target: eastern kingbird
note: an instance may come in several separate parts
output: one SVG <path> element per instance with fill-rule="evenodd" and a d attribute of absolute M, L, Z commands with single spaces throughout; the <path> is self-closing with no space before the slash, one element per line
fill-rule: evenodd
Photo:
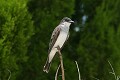
<path fill-rule="evenodd" d="M 73 23 L 75 22 L 73 21 L 69 18 L 68 17 L 64 17 L 61 21 L 59 25 L 55 28 L 52 34 L 51 39 L 49 44 L 49 48 L 48 53 L 49 54 L 45 65 L 43 69 L 44 72 L 48 73 L 51 65 L 52 60 L 55 55 L 56 52 L 58 52 L 57 48 L 55 48 L 59 46 L 60 48 L 61 49 L 67 39 L 68 39 L 69 35 L 69 28 L 72 22 Z"/>

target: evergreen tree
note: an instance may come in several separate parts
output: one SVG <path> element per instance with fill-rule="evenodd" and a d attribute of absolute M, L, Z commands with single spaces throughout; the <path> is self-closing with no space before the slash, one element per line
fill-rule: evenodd
<path fill-rule="evenodd" d="M 47 74 L 42 71 L 44 65 L 47 57 L 48 56 L 47 51 L 48 50 L 50 37 L 53 30 L 59 23 L 62 18 L 66 16 L 70 17 L 73 20 L 77 22 L 74 26 L 72 25 L 70 30 L 70 34 L 69 41 L 65 45 L 62 51 L 64 63 L 65 73 L 66 80 L 78 80 L 78 75 L 77 70 L 74 61 L 77 60 L 79 65 L 80 69 L 81 76 L 83 80 L 92 80 L 95 78 L 102 80 L 114 80 L 114 75 L 108 73 L 113 70 L 111 70 L 108 60 L 110 61 L 116 73 L 116 75 L 120 75 L 120 38 L 120 15 L 119 17 L 120 12 L 119 10 L 120 8 L 119 3 L 120 5 L 120 0 L 83 0 L 66 0 L 62 1 L 58 0 L 26 0 L 22 1 L 18 0 L 0 0 L 0 80 L 7 80 L 11 72 L 10 80 L 53 80 L 57 68 L 59 63 L 59 56 L 56 56 L 54 59 L 49 73 Z M 62 78 L 58 76 L 59 80 Z M 34 24 L 34 29 L 33 27 Z"/>
<path fill-rule="evenodd" d="M 12 80 L 16 80 L 18 76 L 22 74 L 21 72 L 24 67 L 23 68 L 23 64 L 27 61 L 28 57 L 26 55 L 28 47 L 30 43 L 29 42 L 30 39 L 32 34 L 33 34 L 33 21 L 31 21 L 31 15 L 28 13 L 26 3 L 27 5 L 27 1 L 26 0 L 22 1 L 14 0 L 0 0 L 0 79 L 3 80 L 7 80 L 11 71 L 11 75 L 10 79 Z"/>
<path fill-rule="evenodd" d="M 71 16 L 74 12 L 74 0 L 69 0 L 71 1 L 66 0 L 62 1 L 58 0 L 32 0 L 28 3 L 29 9 L 29 10 L 33 16 L 34 23 L 35 27 L 35 33 L 32 37 L 31 42 L 32 43 L 29 48 L 28 56 L 30 56 L 29 60 L 23 73 L 24 75 L 21 76 L 22 80 L 49 80 L 47 79 L 52 80 L 54 79 L 54 75 L 58 65 L 57 63 L 53 63 L 50 70 L 50 74 L 47 74 L 43 72 L 43 67 L 47 58 L 48 54 L 47 52 L 49 45 L 50 37 L 54 29 L 59 23 L 62 18 L 66 16 L 71 17 Z M 57 61 L 56 59 L 55 62 Z M 26 74 L 28 75 L 25 75 Z"/>
<path fill-rule="evenodd" d="M 119 14 L 120 14 L 119 10 L 119 6 L 120 2 L 119 0 L 115 1 L 114 0 L 110 1 L 108 0 L 104 0 L 101 5 L 97 7 L 96 8 L 96 14 L 94 16 L 93 20 L 86 23 L 86 26 L 84 31 L 81 35 L 81 39 L 79 43 L 78 51 L 78 55 L 81 56 L 78 60 L 81 65 L 80 67 L 81 71 L 81 72 L 83 79 L 90 80 L 94 80 L 92 79 L 97 78 L 103 80 L 113 80 L 114 78 L 112 74 L 112 76 L 108 73 L 111 71 L 110 66 L 108 63 L 108 59 L 111 62 L 115 70 L 116 72 L 117 70 L 117 74 L 120 74 L 120 70 L 119 72 L 120 66 L 120 49 L 119 51 L 120 46 L 118 45 L 119 43 L 119 41 L 118 41 L 120 37 L 119 34 L 120 25 L 119 23 L 120 19 Z"/>

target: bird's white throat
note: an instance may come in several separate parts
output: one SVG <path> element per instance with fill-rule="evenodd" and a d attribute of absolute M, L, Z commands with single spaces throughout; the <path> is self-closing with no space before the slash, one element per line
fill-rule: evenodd
<path fill-rule="evenodd" d="M 64 22 L 65 27 L 69 27 L 71 24 L 72 23 L 66 22 Z"/>
<path fill-rule="evenodd" d="M 64 21 L 61 25 L 62 29 L 61 27 L 62 31 L 63 31 L 68 33 L 70 26 L 71 23 L 65 22 Z"/>

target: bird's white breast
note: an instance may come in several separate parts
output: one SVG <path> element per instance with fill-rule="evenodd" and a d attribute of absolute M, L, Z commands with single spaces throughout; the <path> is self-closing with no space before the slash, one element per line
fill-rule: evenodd
<path fill-rule="evenodd" d="M 59 46 L 61 48 L 66 40 L 66 39 L 68 35 L 69 29 L 69 27 L 71 23 L 66 22 L 62 24 L 60 33 L 56 42 L 54 46 L 55 47 Z"/>
<path fill-rule="evenodd" d="M 50 63 L 52 59 L 57 51 L 58 51 L 56 47 L 60 46 L 59 47 L 61 48 L 66 40 L 68 33 L 67 33 L 63 31 L 61 31 L 56 42 L 53 47 L 49 55 L 49 61 Z"/>
<path fill-rule="evenodd" d="M 63 31 L 61 31 L 59 36 L 54 46 L 55 47 L 59 46 L 61 48 L 66 40 L 68 33 L 67 33 Z"/>

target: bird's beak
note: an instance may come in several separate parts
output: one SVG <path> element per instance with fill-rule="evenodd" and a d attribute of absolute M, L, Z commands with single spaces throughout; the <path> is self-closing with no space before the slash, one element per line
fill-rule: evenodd
<path fill-rule="evenodd" d="M 68 22 L 73 23 L 75 22 L 71 20 L 71 21 Z"/>

